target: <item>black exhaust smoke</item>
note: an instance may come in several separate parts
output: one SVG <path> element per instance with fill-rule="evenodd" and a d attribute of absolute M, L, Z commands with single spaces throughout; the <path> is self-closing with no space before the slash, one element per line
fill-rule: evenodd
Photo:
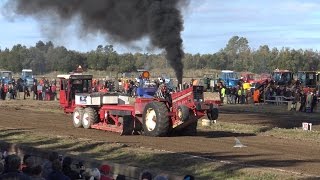
<path fill-rule="evenodd" d="M 63 27 L 66 23 L 69 24 L 76 18 L 80 19 L 79 25 L 81 26 L 80 35 L 86 35 L 100 33 L 104 35 L 111 40 L 125 44 L 138 40 L 144 37 L 149 37 L 152 46 L 165 49 L 167 58 L 171 66 L 174 70 L 179 83 L 182 84 L 183 68 L 182 59 L 184 55 L 182 48 L 182 43 L 181 32 L 183 29 L 183 19 L 179 8 L 189 3 L 185 0 L 8 0 L 5 8 L 10 11 L 12 10 L 15 14 L 27 16 L 31 16 L 37 19 L 45 17 L 51 17 L 61 23 L 61 26 L 57 26 L 57 22 L 53 21 L 50 26 L 55 32 L 59 28 Z"/>

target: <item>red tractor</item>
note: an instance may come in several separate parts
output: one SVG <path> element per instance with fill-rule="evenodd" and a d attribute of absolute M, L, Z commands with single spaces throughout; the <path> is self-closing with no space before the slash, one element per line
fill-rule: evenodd
<path fill-rule="evenodd" d="M 155 97 L 150 98 L 138 97 L 134 98 L 116 93 L 110 92 L 105 93 L 99 92 L 92 93 L 90 88 L 92 79 L 91 75 L 72 74 L 70 75 L 57 75 L 60 80 L 60 103 L 66 113 L 72 113 L 73 125 L 78 128 L 82 127 L 88 129 L 90 128 L 116 132 L 122 135 L 139 134 L 143 134 L 147 136 L 168 136 L 173 133 L 188 135 L 192 135 L 196 134 L 197 128 L 197 120 L 206 115 L 211 120 L 217 120 L 219 112 L 215 101 L 204 101 L 203 86 L 193 86 L 179 92 L 170 93 L 165 86 L 160 86 Z"/>
<path fill-rule="evenodd" d="M 292 83 L 293 77 L 293 73 L 291 71 L 287 70 L 282 70 L 276 69 L 272 74 L 272 79 L 276 85 L 288 85 Z"/>
<path fill-rule="evenodd" d="M 241 73 L 240 74 L 240 75 L 243 81 L 251 84 L 257 81 L 256 80 L 254 77 L 254 74 L 249 72 L 243 72 Z"/>

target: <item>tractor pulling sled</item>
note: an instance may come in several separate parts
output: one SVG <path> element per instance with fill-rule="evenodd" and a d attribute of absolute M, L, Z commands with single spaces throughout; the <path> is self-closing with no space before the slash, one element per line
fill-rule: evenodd
<path fill-rule="evenodd" d="M 72 113 L 73 125 L 78 128 L 82 127 L 86 129 L 98 129 L 108 131 L 117 132 L 122 135 L 141 134 L 148 136 L 169 136 L 175 133 L 183 135 L 195 135 L 197 131 L 197 122 L 199 118 L 206 116 L 211 120 L 216 120 L 218 117 L 218 111 L 217 104 L 213 101 L 204 101 L 203 86 L 193 86 L 187 89 L 177 92 L 169 93 L 163 85 L 160 89 L 161 96 L 149 98 L 139 97 L 134 98 L 114 92 L 109 92 L 105 93 L 99 92 L 91 92 L 92 79 L 92 75 L 74 74 L 58 75 L 60 82 L 60 104 L 65 113 Z"/>

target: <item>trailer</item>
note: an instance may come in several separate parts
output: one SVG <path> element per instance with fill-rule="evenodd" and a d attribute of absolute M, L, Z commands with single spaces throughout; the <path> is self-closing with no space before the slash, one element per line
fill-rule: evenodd
<path fill-rule="evenodd" d="M 93 129 L 98 129 L 108 131 L 116 132 L 122 135 L 141 134 L 148 136 L 168 136 L 174 133 L 186 135 L 195 135 L 197 131 L 197 120 L 206 115 L 210 120 L 217 120 L 219 112 L 217 104 L 213 101 L 205 101 L 203 92 L 204 90 L 203 86 L 193 86 L 187 89 L 176 92 L 169 92 L 165 85 L 160 85 L 159 90 L 156 96 L 152 98 L 136 97 L 135 98 L 114 92 L 110 92 L 104 93 L 91 91 L 92 75 L 72 74 L 68 75 L 58 75 L 60 82 L 60 104 L 65 113 L 71 113 L 74 127 L 78 128 Z"/>

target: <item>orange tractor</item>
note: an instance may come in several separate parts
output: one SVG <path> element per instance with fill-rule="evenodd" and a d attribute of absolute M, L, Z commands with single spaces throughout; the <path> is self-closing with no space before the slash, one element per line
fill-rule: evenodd
<path fill-rule="evenodd" d="M 139 134 L 143 134 L 147 136 L 168 136 L 176 132 L 179 134 L 190 135 L 196 134 L 197 130 L 197 120 L 205 115 L 211 120 L 216 120 L 219 114 L 216 102 L 204 100 L 203 86 L 193 86 L 187 89 L 177 92 L 169 92 L 165 85 L 160 85 L 158 90 L 155 96 L 150 98 L 140 97 L 133 98 L 128 96 L 113 92 L 108 92 L 104 93 L 100 92 L 91 93 L 91 87 L 92 75 L 70 74 L 68 75 L 58 75 L 60 82 L 60 103 L 66 113 L 72 113 L 72 117 L 73 125 L 78 128 L 82 127 L 86 129 L 99 129 L 109 131 L 117 132 L 122 135 Z"/>

